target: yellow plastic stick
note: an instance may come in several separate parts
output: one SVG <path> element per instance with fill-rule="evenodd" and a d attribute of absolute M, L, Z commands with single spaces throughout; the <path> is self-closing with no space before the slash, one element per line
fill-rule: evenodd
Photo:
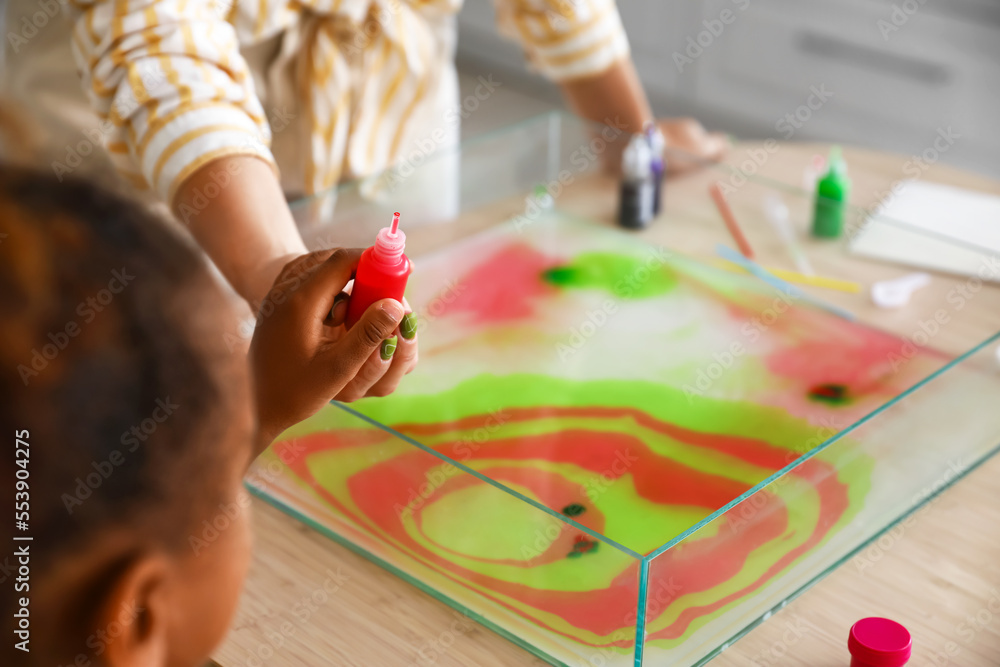
<path fill-rule="evenodd" d="M 769 272 L 775 276 L 790 283 L 812 286 L 850 293 L 859 293 L 863 287 L 858 283 L 850 281 L 814 275 L 805 275 L 797 272 L 769 267 L 763 267 Z M 745 269 L 731 262 L 724 260 L 716 260 L 712 263 L 724 269 L 741 273 L 748 273 Z"/>

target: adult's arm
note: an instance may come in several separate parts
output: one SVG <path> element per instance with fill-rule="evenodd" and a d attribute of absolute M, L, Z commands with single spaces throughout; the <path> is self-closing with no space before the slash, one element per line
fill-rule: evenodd
<path fill-rule="evenodd" d="M 306 250 L 272 167 L 256 157 L 236 154 L 221 157 L 198 169 L 181 184 L 173 201 L 173 208 L 177 217 L 188 225 L 192 233 L 234 288 L 256 310 L 267 294 L 273 282 L 286 263 L 295 257 L 305 254 Z"/>
<path fill-rule="evenodd" d="M 656 120 L 631 58 L 628 40 L 614 0 L 499 0 L 498 5 L 498 22 L 502 32 L 520 41 L 530 62 L 539 72 L 559 85 L 571 109 L 583 118 L 622 130 L 621 139 L 605 156 L 615 165 L 617 154 L 630 134 L 641 132 L 646 124 Z M 724 135 L 707 133 L 698 121 L 691 119 L 666 119 L 658 121 L 668 146 L 695 155 L 693 163 L 720 158 L 728 147 L 728 140 Z M 676 159 L 670 163 L 674 168 L 692 166 Z"/>
<path fill-rule="evenodd" d="M 84 89 L 102 120 L 101 136 L 119 173 L 137 188 L 154 190 L 175 212 L 241 295 L 254 305 L 260 302 L 288 257 L 306 252 L 283 198 L 269 146 L 270 130 L 233 28 L 218 10 L 228 4 L 186 0 L 72 0 L 83 11 L 74 26 L 73 46 Z"/>

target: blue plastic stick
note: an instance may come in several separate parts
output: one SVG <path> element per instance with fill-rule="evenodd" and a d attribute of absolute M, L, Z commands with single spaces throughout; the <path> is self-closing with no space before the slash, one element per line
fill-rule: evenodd
<path fill-rule="evenodd" d="M 753 261 L 748 259 L 741 254 L 723 244 L 717 244 L 716 253 L 724 259 L 740 266 L 759 279 L 790 296 L 810 303 L 819 308 L 850 321 L 856 321 L 856 317 L 848 311 L 814 298 L 785 281 L 775 276 Z"/>

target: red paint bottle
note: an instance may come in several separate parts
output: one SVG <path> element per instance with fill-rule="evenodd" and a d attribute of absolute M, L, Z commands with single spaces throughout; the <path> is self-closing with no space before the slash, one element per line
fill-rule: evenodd
<path fill-rule="evenodd" d="M 349 302 L 345 324 L 349 328 L 356 324 L 368 307 L 379 300 L 389 298 L 402 302 L 407 280 L 412 268 L 410 261 L 404 253 L 405 247 L 405 234 L 398 229 L 400 215 L 397 211 L 394 215 L 391 227 L 383 228 L 377 236 L 375 244 L 364 251 L 357 269 Z"/>

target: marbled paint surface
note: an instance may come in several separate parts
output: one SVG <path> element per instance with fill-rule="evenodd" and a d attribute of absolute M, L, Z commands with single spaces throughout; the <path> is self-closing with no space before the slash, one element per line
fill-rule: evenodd
<path fill-rule="evenodd" d="M 638 556 L 646 556 L 945 363 L 945 357 L 797 302 L 745 277 L 723 273 L 603 230 L 551 220 L 518 232 L 507 225 L 417 263 L 407 298 L 421 317 L 421 363 L 395 395 L 351 406 L 370 419 L 424 446 L 425 450 L 333 407 L 291 430 L 259 460 L 289 473 L 267 491 L 287 504 L 306 503 L 337 532 L 348 526 L 354 541 L 432 588 L 561 661 L 602 654 L 609 664 L 627 664 L 634 647 Z M 820 454 L 758 493 L 753 502 L 706 525 L 650 564 L 650 590 L 669 587 L 669 594 L 648 610 L 647 646 L 672 647 L 820 547 L 863 507 L 874 463 L 859 451 L 864 444 L 842 441 L 836 456 Z M 568 518 L 562 522 L 539 507 Z"/>

